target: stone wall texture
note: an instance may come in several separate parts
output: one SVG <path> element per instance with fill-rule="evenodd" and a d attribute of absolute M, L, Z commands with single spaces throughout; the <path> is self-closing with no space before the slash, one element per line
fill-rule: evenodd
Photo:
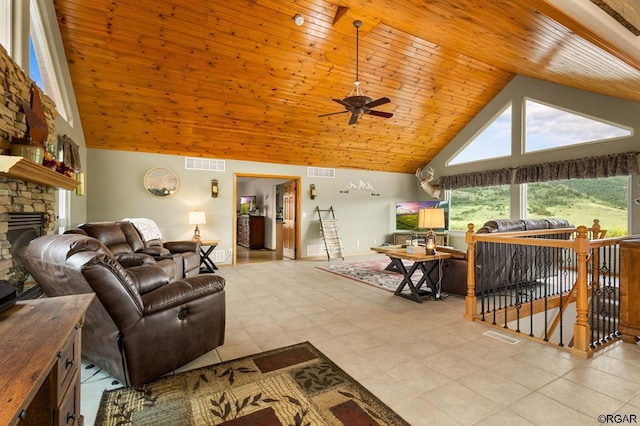
<path fill-rule="evenodd" d="M 56 189 L 48 186 L 27 182 L 0 174 L 0 279 L 8 279 L 13 272 L 14 264 L 11 254 L 11 246 L 7 239 L 8 218 L 9 213 L 24 212 L 38 212 L 44 214 L 45 222 L 45 233 L 50 234 L 55 233 L 56 225 Z M 3 46 L 0 45 L 0 147 L 2 154 L 7 154 L 7 150 L 12 139 L 25 137 L 27 130 L 27 124 L 25 115 L 20 105 L 21 99 L 30 104 L 31 98 L 31 86 L 36 87 L 31 79 L 9 56 Z M 56 145 L 55 122 L 56 111 L 54 102 L 40 90 L 40 94 L 49 130 L 47 142 Z"/>

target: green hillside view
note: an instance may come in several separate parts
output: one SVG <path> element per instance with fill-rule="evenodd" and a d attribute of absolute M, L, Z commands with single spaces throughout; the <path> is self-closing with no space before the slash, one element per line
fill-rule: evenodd
<path fill-rule="evenodd" d="M 582 225 L 589 226 L 593 223 L 593 219 L 599 219 L 602 228 L 607 230 L 607 237 L 622 236 L 627 234 L 627 197 L 628 177 L 622 176 L 603 179 L 579 179 L 531 184 L 527 187 L 527 218 L 557 217 L 566 219 L 576 226 Z M 509 186 L 469 188 L 452 191 L 450 229 L 455 230 L 467 230 L 467 223 L 473 223 L 477 229 L 489 220 L 509 217 Z"/>

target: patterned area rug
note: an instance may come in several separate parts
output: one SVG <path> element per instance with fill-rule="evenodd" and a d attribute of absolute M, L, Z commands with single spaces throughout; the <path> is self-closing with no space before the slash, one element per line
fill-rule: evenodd
<path fill-rule="evenodd" d="M 407 425 L 409 424 L 337 366 L 310 343 L 306 342 L 165 377 L 144 386 L 119 389 L 104 392 L 95 425 L 225 425 L 229 426 L 330 425 Z"/>
<path fill-rule="evenodd" d="M 322 267 L 318 266 L 317 268 L 343 276 L 387 291 L 394 292 L 403 280 L 402 275 L 397 272 L 389 271 L 385 269 L 390 263 L 389 258 L 361 262 L 337 264 L 332 264 Z M 423 274 L 418 270 L 413 275 L 412 280 L 416 283 Z M 408 268 L 412 263 L 404 263 Z M 409 291 L 406 287 L 403 292 Z"/>

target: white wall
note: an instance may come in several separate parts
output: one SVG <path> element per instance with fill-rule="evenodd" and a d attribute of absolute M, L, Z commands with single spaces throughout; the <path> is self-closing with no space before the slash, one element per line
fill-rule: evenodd
<path fill-rule="evenodd" d="M 327 209 L 334 206 L 346 254 L 370 253 L 369 247 L 391 241 L 391 234 L 395 231 L 394 212 L 396 201 L 425 200 L 427 195 L 419 188 L 417 179 L 413 174 L 391 173 L 337 169 L 335 178 L 308 178 L 306 166 L 283 165 L 227 160 L 225 172 L 185 170 L 183 156 L 89 149 L 87 172 L 87 221 L 117 220 L 127 217 L 148 217 L 154 219 L 161 229 L 166 240 L 191 239 L 194 227 L 188 224 L 188 212 L 196 209 L 206 211 L 207 223 L 200 228 L 202 239 L 217 239 L 223 241 L 216 250 L 228 251 L 232 244 L 236 228 L 233 218 L 238 205 L 233 193 L 235 174 L 253 174 L 301 177 L 302 211 L 301 223 L 302 257 L 306 257 L 306 246 L 322 244 L 316 207 Z M 160 198 L 148 194 L 142 184 L 144 175 L 151 167 L 168 166 L 179 176 L 179 190 L 172 197 Z M 258 178 L 251 187 L 244 184 L 246 189 L 238 189 L 238 195 L 255 195 L 243 192 L 250 191 L 262 196 L 257 205 L 268 206 L 267 215 L 275 217 L 275 183 Z M 380 195 L 373 197 L 369 191 L 350 190 L 349 194 L 339 193 L 350 183 L 355 183 L 360 180 L 369 182 Z M 216 199 L 210 196 L 210 179 L 218 179 L 219 195 Z M 318 196 L 315 201 L 309 198 L 309 186 L 312 182 L 316 185 Z M 267 192 L 273 205 L 265 199 Z"/>

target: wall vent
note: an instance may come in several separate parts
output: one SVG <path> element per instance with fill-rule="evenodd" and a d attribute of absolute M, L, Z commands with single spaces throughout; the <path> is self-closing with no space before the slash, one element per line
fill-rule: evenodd
<path fill-rule="evenodd" d="M 212 159 L 193 157 L 185 157 L 185 169 L 190 170 L 200 170 L 217 171 L 224 172 L 226 167 L 226 161 L 218 159 Z"/>
<path fill-rule="evenodd" d="M 311 246 L 307 246 L 307 256 L 317 256 L 326 255 L 325 245 L 313 245 Z"/>
<path fill-rule="evenodd" d="M 209 258 L 210 257 L 214 263 L 219 262 L 224 262 L 226 259 L 226 254 L 224 250 L 215 250 L 210 254 Z"/>
<path fill-rule="evenodd" d="M 335 178 L 335 169 L 333 168 L 308 167 L 307 167 L 307 176 L 309 177 L 328 178 Z"/>

